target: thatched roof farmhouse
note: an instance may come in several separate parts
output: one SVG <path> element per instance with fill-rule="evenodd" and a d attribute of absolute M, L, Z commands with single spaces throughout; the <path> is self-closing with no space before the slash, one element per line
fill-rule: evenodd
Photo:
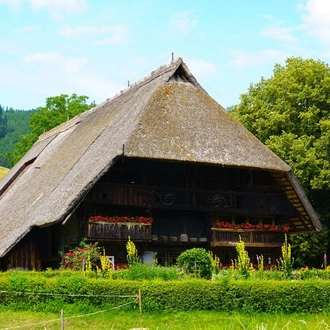
<path fill-rule="evenodd" d="M 2 269 L 17 267 L 42 269 L 50 265 L 54 266 L 58 260 L 57 252 L 71 241 L 77 241 L 83 237 L 102 242 L 117 260 L 124 262 L 122 254 L 127 237 L 119 237 L 110 233 L 110 224 L 100 223 L 98 228 L 108 228 L 108 234 L 96 234 L 91 230 L 90 217 L 94 215 L 110 216 L 114 215 L 147 216 L 154 218 L 146 237 L 135 237 L 142 255 L 147 250 L 159 252 L 166 262 L 186 248 L 198 245 L 214 250 L 224 258 L 229 258 L 234 242 L 221 236 L 223 230 L 215 225 L 220 222 L 235 224 L 249 223 L 261 226 L 265 223 L 270 225 L 290 228 L 289 233 L 309 232 L 322 229 L 319 220 L 290 167 L 233 118 L 227 111 L 207 94 L 180 58 L 153 72 L 147 77 L 99 105 L 48 132 L 44 133 L 29 151 L 0 182 L 0 264 Z M 267 239 L 260 241 L 255 237 L 246 244 L 252 248 L 279 249 L 281 241 L 265 232 Z"/>

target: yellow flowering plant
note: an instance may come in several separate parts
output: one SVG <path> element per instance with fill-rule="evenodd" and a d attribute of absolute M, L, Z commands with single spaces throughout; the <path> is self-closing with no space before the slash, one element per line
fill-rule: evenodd
<path fill-rule="evenodd" d="M 236 261 L 237 269 L 239 274 L 246 278 L 249 277 L 249 271 L 251 264 L 250 259 L 248 255 L 248 253 L 245 249 L 245 244 L 243 240 L 242 242 L 241 236 L 239 236 L 239 240 L 236 244 L 237 258 L 237 263 Z"/>
<path fill-rule="evenodd" d="M 112 277 L 112 270 L 113 270 L 111 261 L 109 259 L 107 255 L 106 257 L 105 251 L 103 248 L 103 252 L 101 256 L 100 254 L 100 268 L 96 266 L 97 271 L 97 275 L 104 277 Z"/>
<path fill-rule="evenodd" d="M 130 240 L 130 236 L 128 236 L 128 240 L 126 244 L 127 258 L 128 263 L 130 267 L 138 263 L 139 263 L 140 259 L 139 261 L 138 251 L 134 243 Z"/>
<path fill-rule="evenodd" d="M 285 279 L 286 278 L 292 278 L 292 271 L 293 259 L 291 256 L 291 245 L 288 243 L 287 236 L 285 233 L 285 241 L 283 244 L 281 248 L 282 256 L 280 259 L 280 265 L 283 271 Z"/>

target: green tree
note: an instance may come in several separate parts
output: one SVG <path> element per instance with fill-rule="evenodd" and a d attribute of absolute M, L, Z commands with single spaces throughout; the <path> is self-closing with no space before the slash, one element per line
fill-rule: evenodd
<path fill-rule="evenodd" d="M 12 152 L 14 144 L 19 141 L 19 137 L 22 135 L 26 135 L 30 132 L 29 125 L 29 119 L 32 113 L 33 113 L 37 110 L 15 110 L 11 108 L 6 107 L 5 113 L 7 120 L 7 126 L 6 135 L 0 139 L 0 166 L 10 168 L 11 165 L 6 156 L 7 154 Z"/>
<path fill-rule="evenodd" d="M 5 154 L 11 165 L 13 165 L 18 162 L 37 140 L 40 135 L 45 132 L 48 131 L 62 123 L 87 110 L 93 107 L 95 105 L 87 103 L 88 97 L 86 96 L 80 96 L 73 94 L 70 96 L 66 94 L 62 94 L 59 96 L 50 97 L 46 99 L 46 105 L 43 107 L 39 107 L 36 112 L 31 115 L 29 125 L 30 133 L 20 137 L 20 141 L 15 144 L 12 152 Z"/>
<path fill-rule="evenodd" d="M 7 117 L 1 105 L 0 106 L 0 138 L 3 138 L 7 133 L 8 128 L 7 125 Z"/>
<path fill-rule="evenodd" d="M 330 77 L 330 69 L 327 63 L 311 59 L 304 59 L 299 58 L 288 58 L 284 66 L 276 64 L 273 71 L 273 75 L 268 79 L 261 78 L 259 82 L 250 85 L 247 93 L 240 95 L 241 102 L 232 108 L 230 112 L 235 117 L 248 129 L 280 157 L 289 164 L 300 181 L 319 216 L 323 224 L 327 226 L 330 213 L 329 207 L 326 202 L 330 197 Z M 328 243 L 328 234 L 324 231 L 321 235 L 322 241 L 314 235 L 305 235 L 303 239 L 308 239 L 308 244 L 304 244 L 305 250 L 305 260 L 312 259 L 306 256 L 316 254 L 321 257 Z M 301 236 L 292 236 L 292 251 L 296 253 L 301 247 Z M 319 241 L 320 245 L 314 245 L 315 241 Z"/>

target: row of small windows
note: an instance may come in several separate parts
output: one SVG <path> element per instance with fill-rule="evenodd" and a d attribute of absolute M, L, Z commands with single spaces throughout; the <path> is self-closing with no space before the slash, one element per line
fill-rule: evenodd
<path fill-rule="evenodd" d="M 156 186 L 180 188 L 205 189 L 214 190 L 224 190 L 243 189 L 252 184 L 266 185 L 270 184 L 270 175 L 266 172 L 257 172 L 253 173 L 250 171 L 242 169 L 231 169 L 212 166 L 152 161 L 144 161 L 133 159 L 132 160 L 118 161 L 103 178 L 102 181 L 121 184 Z"/>

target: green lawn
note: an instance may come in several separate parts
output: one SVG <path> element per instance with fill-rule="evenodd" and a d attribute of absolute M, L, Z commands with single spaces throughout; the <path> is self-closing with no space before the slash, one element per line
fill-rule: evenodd
<path fill-rule="evenodd" d="M 0 166 L 0 179 L 2 179 L 9 170 L 10 169 L 5 168 Z"/>
<path fill-rule="evenodd" d="M 245 329 L 254 330 L 274 330 L 283 329 L 287 330 L 310 329 L 321 330 L 326 329 L 330 329 L 330 315 L 320 314 L 291 315 L 273 314 L 266 314 L 246 315 L 235 313 L 228 315 L 222 313 L 202 311 L 196 312 L 186 312 L 147 314 L 136 312 L 125 313 L 119 310 L 114 310 L 91 315 L 79 314 L 81 317 L 72 318 L 74 315 L 63 315 L 66 317 L 64 326 L 65 330 L 81 329 L 96 330 L 126 330 L 134 328 L 145 328 L 159 330 L 171 329 L 176 330 L 204 329 L 207 330 Z M 8 310 L 0 309 L 0 329 L 16 329 L 20 326 L 24 329 L 31 330 L 60 329 L 60 314 L 33 312 L 15 312 Z"/>

